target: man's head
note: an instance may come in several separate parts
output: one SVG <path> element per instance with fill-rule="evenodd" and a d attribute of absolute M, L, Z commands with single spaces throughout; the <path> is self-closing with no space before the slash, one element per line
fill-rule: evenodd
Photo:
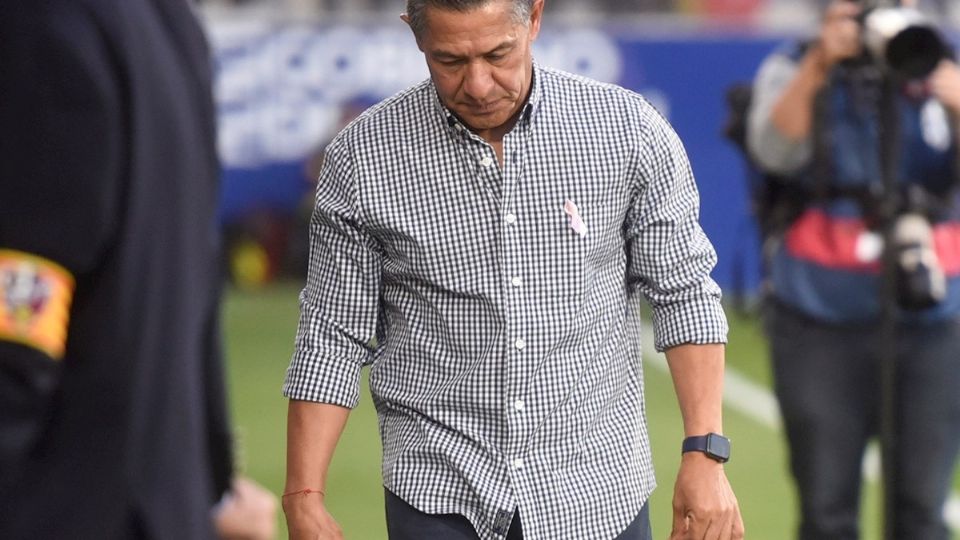
<path fill-rule="evenodd" d="M 425 56 L 430 73 L 442 102 L 481 136 L 502 135 L 499 130 L 507 129 L 526 100 L 532 79 L 532 44 L 539 31 L 544 0 L 407 0 L 407 11 L 402 17 L 413 30 L 418 46 Z"/>

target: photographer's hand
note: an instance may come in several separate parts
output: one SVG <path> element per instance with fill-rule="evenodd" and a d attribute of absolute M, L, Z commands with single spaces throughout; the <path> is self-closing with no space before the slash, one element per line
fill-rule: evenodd
<path fill-rule="evenodd" d="M 857 56 L 861 51 L 860 25 L 856 18 L 861 12 L 860 5 L 844 0 L 832 2 L 825 13 L 818 39 L 809 47 L 798 67 L 795 75 L 771 108 L 770 121 L 779 134 L 788 141 L 801 141 L 808 138 L 812 132 L 814 102 L 816 95 L 827 82 L 831 69 L 840 61 Z"/>
<path fill-rule="evenodd" d="M 960 66 L 955 62 L 948 60 L 942 60 L 929 78 L 930 89 L 934 97 L 944 105 L 956 121 L 960 121 Z"/>

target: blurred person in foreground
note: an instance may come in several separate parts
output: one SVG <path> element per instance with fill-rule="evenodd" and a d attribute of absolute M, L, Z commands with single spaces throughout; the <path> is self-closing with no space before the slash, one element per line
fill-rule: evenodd
<path fill-rule="evenodd" d="M 804 207 L 769 240 L 769 299 L 765 307 L 765 325 L 770 341 L 776 390 L 785 423 L 791 468 L 799 493 L 801 512 L 798 537 L 804 539 L 857 539 L 862 464 L 867 441 L 878 434 L 881 420 L 882 267 L 881 198 L 896 201 L 897 231 L 907 215 L 928 232 L 924 260 L 913 277 L 931 276 L 936 264 L 946 274 L 940 301 L 914 304 L 906 294 L 898 305 L 896 336 L 896 411 L 894 420 L 897 450 L 891 457 L 895 477 L 896 539 L 945 539 L 949 536 L 942 517 L 960 439 L 960 375 L 957 361 L 960 348 L 960 207 L 957 203 L 957 123 L 960 118 L 960 70 L 952 60 L 941 60 L 929 76 L 915 80 L 904 76 L 895 100 L 899 120 L 897 194 L 883 194 L 879 143 L 879 102 L 881 78 L 862 50 L 861 5 L 839 0 L 827 7 L 816 40 L 788 45 L 768 57 L 757 74 L 747 140 L 753 158 L 763 170 L 812 193 Z"/>
<path fill-rule="evenodd" d="M 683 146 L 670 126 L 642 97 L 627 90 L 549 69 L 532 61 L 531 46 L 541 27 L 543 0 L 409 0 L 404 18 L 425 56 L 431 78 L 369 109 L 340 133 L 328 147 L 318 182 L 311 232 L 310 263 L 295 351 L 284 387 L 289 403 L 286 489 L 282 500 L 292 538 L 341 538 L 340 528 L 325 507 L 327 468 L 351 408 L 358 404 L 361 367 L 371 365 L 370 386 L 381 427 L 387 526 L 391 539 L 650 539 L 648 497 L 655 483 L 644 413 L 639 318 L 641 295 L 652 304 L 657 348 L 667 352 L 687 436 L 675 489 L 673 538 L 743 538 L 743 523 L 722 465 L 730 451 L 722 434 L 721 403 L 726 325 L 717 285 L 708 277 L 717 256 L 698 223 L 698 193 Z"/>
<path fill-rule="evenodd" d="M 247 478 L 234 478 L 219 340 L 218 176 L 208 48 L 190 5 L 184 0 L 9 0 L 0 5 L 0 175 L 0 538 L 7 540 L 61 538 L 135 539 L 273 538 L 276 526 L 276 497 Z"/>

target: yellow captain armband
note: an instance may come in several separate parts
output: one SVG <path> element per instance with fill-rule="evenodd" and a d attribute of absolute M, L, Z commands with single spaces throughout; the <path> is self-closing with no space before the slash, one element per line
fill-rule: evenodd
<path fill-rule="evenodd" d="M 71 303 L 73 297 L 75 280 L 67 270 L 53 261 L 31 254 L 14 250 L 0 249 L 0 341 L 16 342 L 40 350 L 57 361 L 64 357 Z"/>

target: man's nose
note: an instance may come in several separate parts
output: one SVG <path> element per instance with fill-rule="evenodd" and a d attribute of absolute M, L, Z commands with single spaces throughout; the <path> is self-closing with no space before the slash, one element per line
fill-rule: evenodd
<path fill-rule="evenodd" d="M 463 91 L 471 98 L 479 102 L 483 102 L 490 94 L 494 86 L 494 83 L 490 66 L 481 60 L 472 62 L 468 64 L 463 84 Z"/>

